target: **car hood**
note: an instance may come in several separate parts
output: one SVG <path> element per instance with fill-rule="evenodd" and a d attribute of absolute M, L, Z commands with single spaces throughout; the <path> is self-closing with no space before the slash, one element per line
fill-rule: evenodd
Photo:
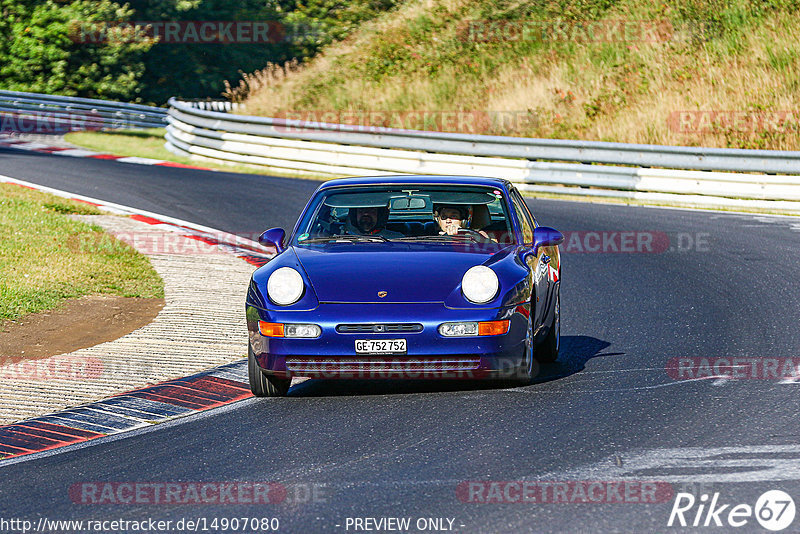
<path fill-rule="evenodd" d="M 500 250 L 476 251 L 468 247 L 458 248 L 443 246 L 423 246 L 416 244 L 337 244 L 318 247 L 294 247 L 294 251 L 308 277 L 320 302 L 443 302 L 460 283 L 464 274 L 470 267 L 487 263 Z M 378 297 L 379 292 L 386 292 L 385 297 Z"/>

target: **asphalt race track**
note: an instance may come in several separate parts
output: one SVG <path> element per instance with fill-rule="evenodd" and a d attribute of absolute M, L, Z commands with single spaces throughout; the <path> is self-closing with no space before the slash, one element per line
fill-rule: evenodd
<path fill-rule="evenodd" d="M 692 524 L 702 495 L 718 494 L 718 506 L 730 505 L 718 516 L 724 527 L 699 529 L 712 532 L 731 531 L 727 514 L 736 504 L 755 506 L 760 494 L 775 489 L 786 491 L 800 506 L 800 381 L 763 370 L 800 362 L 800 220 L 709 212 L 528 200 L 539 222 L 569 233 L 562 275 L 562 354 L 558 363 L 542 367 L 539 381 L 530 387 L 503 389 L 463 381 L 425 382 L 308 381 L 295 387 L 285 399 L 253 399 L 148 429 L 0 466 L 0 518 L 168 520 L 256 517 L 278 517 L 281 532 L 357 532 L 355 518 L 410 518 L 413 533 L 420 517 L 427 532 L 440 523 L 426 520 L 444 517 L 441 527 L 460 532 L 665 532 L 677 492 L 689 492 L 699 500 L 684 516 Z M 228 173 L 135 165 L 0 149 L 0 174 L 177 217 L 230 232 L 248 235 L 272 226 L 290 227 L 318 182 Z M 287 489 L 286 499 L 274 504 L 80 504 L 69 489 L 87 483 L 237 482 L 277 482 Z M 677 371 L 678 358 L 747 365 L 737 379 L 711 378 L 699 368 Z M 655 252 L 615 252 L 607 250 L 630 230 L 654 237 Z M 546 502 L 496 502 L 518 496 L 513 481 L 541 481 Z M 646 481 L 665 481 L 667 490 L 651 501 L 635 492 Z M 575 492 L 590 482 L 602 482 L 585 502 Z M 764 531 L 753 516 L 737 532 Z M 468 502 L 493 495 L 494 503 Z M 469 486 L 470 480 L 502 483 Z M 577 252 L 600 245 L 600 252 Z M 798 531 L 799 518 L 788 531 Z"/>

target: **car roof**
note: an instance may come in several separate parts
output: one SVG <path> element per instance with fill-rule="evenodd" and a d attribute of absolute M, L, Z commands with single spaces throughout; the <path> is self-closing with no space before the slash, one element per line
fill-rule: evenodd
<path fill-rule="evenodd" d="M 417 184 L 478 185 L 507 188 L 511 185 L 510 181 L 505 179 L 488 177 L 436 175 L 393 175 L 389 176 L 358 177 L 334 179 L 326 182 L 320 186 L 320 190 L 331 188 L 333 187 L 363 185 L 376 185 Z"/>

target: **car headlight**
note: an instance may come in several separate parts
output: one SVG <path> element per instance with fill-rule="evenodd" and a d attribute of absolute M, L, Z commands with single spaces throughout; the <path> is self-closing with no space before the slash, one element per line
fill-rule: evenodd
<path fill-rule="evenodd" d="M 499 282 L 496 274 L 492 269 L 481 265 L 470 268 L 464 275 L 462 281 L 462 291 L 465 297 L 470 301 L 477 304 L 485 303 L 493 299 L 497 293 L 499 286 Z"/>
<path fill-rule="evenodd" d="M 301 275 L 295 269 L 288 267 L 281 267 L 273 272 L 270 276 L 267 283 L 267 290 L 269 298 L 276 304 L 284 306 L 289 305 L 299 300 L 303 293 L 304 285 Z"/>

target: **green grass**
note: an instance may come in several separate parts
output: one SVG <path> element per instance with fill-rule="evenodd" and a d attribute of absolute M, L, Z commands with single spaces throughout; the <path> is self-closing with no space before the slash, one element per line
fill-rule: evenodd
<path fill-rule="evenodd" d="M 282 71 L 272 66 L 248 76 L 227 95 L 246 104 L 243 114 L 273 116 L 291 112 L 422 111 L 507 112 L 524 120 L 499 126 L 493 124 L 472 133 L 678 145 L 800 150 L 800 130 L 788 122 L 773 130 L 768 117 L 760 127 L 743 129 L 722 123 L 699 132 L 677 129 L 670 121 L 672 114 L 684 111 L 797 112 L 797 95 L 800 84 L 800 27 L 796 23 L 799 0 L 603 0 L 528 2 L 513 0 L 451 0 L 432 2 L 406 1 L 399 7 L 361 24 L 348 38 L 325 48 L 322 53 L 302 65 Z M 557 27 L 576 28 L 594 21 L 612 25 L 625 20 L 635 28 L 638 22 L 657 24 L 660 38 L 620 40 L 575 38 L 553 31 Z M 469 21 L 488 21 L 548 28 L 544 38 L 495 39 L 490 31 L 478 30 L 478 39 L 469 37 Z M 379 117 L 369 124 L 381 125 Z"/>
<path fill-rule="evenodd" d="M 138 130 L 92 131 L 71 132 L 65 135 L 65 141 L 90 150 L 127 157 L 131 156 L 156 159 L 217 170 L 253 174 L 266 174 L 264 169 L 245 165 L 235 164 L 229 165 L 203 160 L 196 160 L 176 155 L 164 148 L 164 139 L 165 129 L 158 128 Z"/>
<path fill-rule="evenodd" d="M 178 158 L 163 147 L 165 130 L 161 127 L 141 130 L 122 130 L 98 132 L 94 131 L 71 132 L 65 135 L 66 141 L 88 149 L 117 155 L 143 157 L 173 161 Z M 181 158 L 180 163 L 191 164 L 189 158 Z"/>
<path fill-rule="evenodd" d="M 163 298 L 163 282 L 145 257 L 126 244 L 116 240 L 99 227 L 72 220 L 67 214 L 99 214 L 98 210 L 92 206 L 8 184 L 0 184 L 0 323 L 21 318 L 25 315 L 55 308 L 65 300 L 92 294 L 109 294 L 127 297 Z"/>

